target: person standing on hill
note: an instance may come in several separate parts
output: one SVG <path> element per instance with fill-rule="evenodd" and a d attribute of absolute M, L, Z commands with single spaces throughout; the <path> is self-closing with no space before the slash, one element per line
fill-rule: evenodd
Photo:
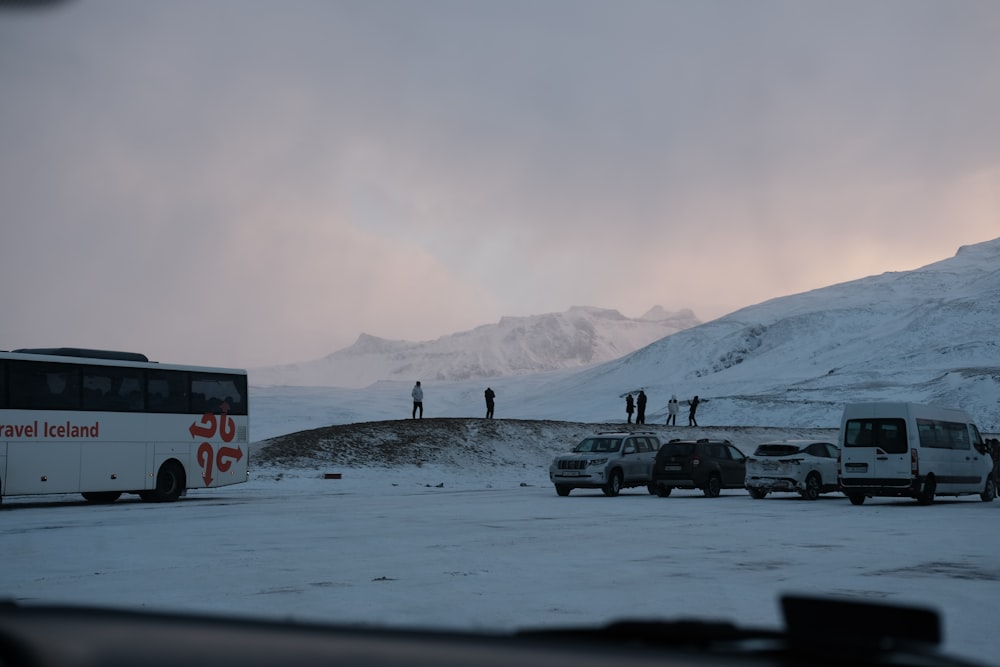
<path fill-rule="evenodd" d="M 486 407 L 486 419 L 493 419 L 494 410 L 494 406 L 495 392 L 489 387 L 487 387 L 484 393 L 485 397 Z"/>
<path fill-rule="evenodd" d="M 416 420 L 418 411 L 421 419 L 422 419 L 423 409 L 423 392 L 420 381 L 416 381 L 415 385 L 410 393 L 413 400 L 413 409 L 412 418 Z"/>
<path fill-rule="evenodd" d="M 647 397 L 644 391 L 641 388 L 638 394 L 636 403 L 637 407 L 636 418 L 636 424 L 645 424 L 645 412 L 647 401 Z"/>
<path fill-rule="evenodd" d="M 668 415 L 666 425 L 676 425 L 676 418 L 678 413 L 679 407 L 676 395 L 672 395 L 667 405 L 668 411 Z"/>
<path fill-rule="evenodd" d="M 698 426 L 695 416 L 697 408 L 700 402 L 699 398 L 696 394 L 693 399 L 689 403 L 689 426 Z"/>
<path fill-rule="evenodd" d="M 626 398 L 627 423 L 632 424 L 632 416 L 634 412 L 634 400 L 631 393 L 629 393 Z"/>

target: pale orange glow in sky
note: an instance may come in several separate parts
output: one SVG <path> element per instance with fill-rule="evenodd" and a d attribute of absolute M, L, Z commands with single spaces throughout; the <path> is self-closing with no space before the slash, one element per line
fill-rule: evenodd
<path fill-rule="evenodd" d="M 426 340 L 514 316 L 563 311 L 574 305 L 613 308 L 635 318 L 657 304 L 710 320 L 761 301 L 884 272 L 913 269 L 952 256 L 960 246 L 1000 237 L 1000 4 L 919 0 L 813 3 L 700 1 L 662 3 L 561 0 L 466 3 L 441 0 L 346 2 L 135 3 L 124 0 L 92 0 L 41 11 L 0 10 L 0 348 L 71 345 L 140 351 L 162 361 L 250 367 L 315 359 L 351 344 L 362 332 L 390 339 Z"/>

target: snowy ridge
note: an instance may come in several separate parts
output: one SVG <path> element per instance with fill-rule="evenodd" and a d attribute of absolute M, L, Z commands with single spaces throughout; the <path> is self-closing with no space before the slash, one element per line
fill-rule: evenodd
<path fill-rule="evenodd" d="M 557 392 L 574 387 L 582 402 L 590 402 L 601 387 L 605 394 L 644 386 L 655 407 L 652 416 L 658 419 L 671 392 L 685 399 L 697 394 L 712 401 L 703 411 L 716 423 L 769 426 L 828 426 L 837 419 L 844 401 L 905 400 L 954 406 L 969 410 L 985 427 L 995 430 L 1000 423 L 1000 247 L 999 239 L 959 250 L 955 257 L 913 271 L 888 273 L 772 300 L 666 338 L 621 359 L 577 374 L 548 389 Z"/>
<path fill-rule="evenodd" d="M 256 386 L 317 386 L 366 387 L 377 381 L 417 379 L 447 381 L 512 376 L 575 368 L 616 359 L 665 336 L 700 323 L 689 309 L 671 313 L 657 306 L 638 319 L 626 318 L 615 310 L 586 307 L 574 307 L 565 312 L 523 317 L 504 317 L 496 324 L 486 325 L 426 342 L 392 341 L 363 333 L 352 346 L 333 353 L 320 360 L 251 370 L 251 381 Z"/>
<path fill-rule="evenodd" d="M 710 322 L 678 331 L 617 359 L 585 368 L 490 379 L 489 384 L 497 391 L 497 418 L 556 420 L 596 423 L 625 421 L 623 394 L 643 388 L 649 397 L 648 423 L 664 423 L 668 397 L 674 393 L 682 403 L 698 394 L 704 402 L 697 415 L 698 424 L 803 428 L 836 427 L 844 402 L 885 400 L 930 403 L 966 409 L 988 433 L 1000 432 L 1000 239 L 961 248 L 955 256 L 912 271 L 887 273 L 763 302 Z M 251 397 L 274 425 L 282 423 L 285 430 L 253 434 L 258 439 L 324 425 L 409 417 L 411 379 L 376 383 L 364 390 L 255 388 Z M 414 365 L 412 378 L 424 380 L 427 417 L 481 417 L 486 382 L 481 378 L 440 382 L 431 368 L 423 374 Z M 515 330 L 521 318 L 510 318 L 510 323 L 494 326 L 491 336 Z M 477 330 L 441 340 L 453 341 L 470 334 L 487 350 L 486 336 Z M 559 325 L 544 318 L 529 318 L 542 331 Z M 302 399 L 314 407 L 303 415 Z M 686 405 L 677 422 L 686 425 Z"/>

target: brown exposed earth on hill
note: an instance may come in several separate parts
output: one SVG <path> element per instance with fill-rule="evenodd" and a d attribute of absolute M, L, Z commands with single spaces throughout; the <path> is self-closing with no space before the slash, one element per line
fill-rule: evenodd
<path fill-rule="evenodd" d="M 440 419 L 398 420 L 336 425 L 292 433 L 256 443 L 251 460 L 257 465 L 296 468 L 317 468 L 330 465 L 357 467 L 441 464 L 462 467 L 547 465 L 557 453 L 568 451 L 587 435 L 602 431 L 642 430 L 654 432 L 664 442 L 673 438 L 726 438 L 747 454 L 762 442 L 791 438 L 836 439 L 836 429 L 788 429 L 765 427 L 668 427 L 661 425 L 598 424 L 541 420 L 489 420 L 474 418 L 444 418 Z"/>

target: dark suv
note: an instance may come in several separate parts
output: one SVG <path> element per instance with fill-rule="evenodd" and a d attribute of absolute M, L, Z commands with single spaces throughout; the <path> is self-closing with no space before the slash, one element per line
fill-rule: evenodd
<path fill-rule="evenodd" d="M 722 489 L 735 488 L 745 488 L 746 456 L 727 440 L 675 440 L 661 446 L 654 462 L 652 486 L 660 497 L 669 496 L 673 488 L 701 489 L 707 497 L 717 497 Z"/>

